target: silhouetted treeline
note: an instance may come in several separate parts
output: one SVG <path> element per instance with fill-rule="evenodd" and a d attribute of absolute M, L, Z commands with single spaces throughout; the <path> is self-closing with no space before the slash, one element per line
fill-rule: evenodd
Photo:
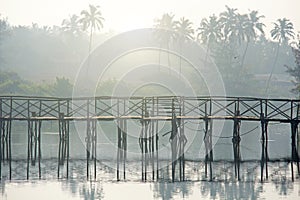
<path fill-rule="evenodd" d="M 177 33 L 177 37 L 170 37 L 162 31 L 158 31 L 157 42 L 165 48 L 175 41 L 185 42 L 187 40 L 194 40 L 204 47 L 206 51 L 206 58 L 211 57 L 221 72 L 225 86 L 228 95 L 261 96 L 292 97 L 290 91 L 293 87 L 291 80 L 296 86 L 293 91 L 297 93 L 298 76 L 295 71 L 291 70 L 295 65 L 295 54 L 292 50 L 295 34 L 292 22 L 287 19 L 279 19 L 275 22 L 273 27 L 269 27 L 272 32 L 266 32 L 266 26 L 260 21 L 264 16 L 255 10 L 247 13 L 241 13 L 236 9 L 227 7 L 222 13 L 212 15 L 207 18 L 202 19 L 200 24 L 194 24 L 186 18 L 176 16 L 172 14 L 166 14 L 154 21 L 154 27 L 163 30 L 173 31 Z M 42 95 L 55 95 L 52 89 L 45 89 L 44 85 L 54 85 L 60 80 L 65 80 L 67 85 L 72 83 L 81 64 L 94 47 L 113 35 L 113 33 L 100 33 L 95 31 L 102 29 L 104 20 L 98 7 L 90 5 L 89 9 L 82 11 L 81 15 L 73 15 L 66 19 L 62 20 L 62 26 L 45 27 L 34 23 L 30 26 L 11 26 L 7 18 L 0 18 L 0 67 L 1 71 L 0 88 L 0 93 L 21 93 L 28 94 L 32 93 Z M 100 86 L 107 85 L 111 88 L 114 82 L 112 76 L 108 83 L 101 83 Z M 180 63 L 180 70 L 184 70 L 184 63 Z M 172 57 L 168 56 L 168 62 L 172 64 Z M 288 74 L 284 66 L 289 66 Z M 61 79 L 56 77 L 67 77 Z M 10 78 L 2 78 L 11 76 Z"/>

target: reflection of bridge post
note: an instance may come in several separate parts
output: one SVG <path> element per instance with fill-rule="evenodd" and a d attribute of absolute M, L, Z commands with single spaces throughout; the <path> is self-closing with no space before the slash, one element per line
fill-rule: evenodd
<path fill-rule="evenodd" d="M 41 128 L 42 124 L 41 120 L 34 119 L 37 117 L 37 116 L 36 112 L 32 112 L 31 115 L 32 116 L 28 118 L 28 138 L 27 166 L 27 179 L 29 179 L 30 164 L 30 162 L 32 166 L 35 166 L 36 162 L 36 159 L 38 159 L 38 164 L 39 178 L 41 178 L 41 132 Z"/>
<path fill-rule="evenodd" d="M 59 179 L 60 172 L 60 168 L 63 167 L 66 159 L 67 157 L 67 176 L 68 178 L 68 173 L 69 147 L 69 121 L 65 119 L 65 117 L 64 113 L 59 113 L 59 140 L 58 159 L 58 172 L 57 176 Z"/>

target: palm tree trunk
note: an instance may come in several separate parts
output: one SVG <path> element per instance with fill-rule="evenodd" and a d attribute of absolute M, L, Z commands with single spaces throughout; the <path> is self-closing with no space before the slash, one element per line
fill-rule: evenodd
<path fill-rule="evenodd" d="M 93 30 L 93 26 L 91 26 L 90 34 L 89 43 L 88 59 L 87 62 L 88 62 L 87 65 L 86 76 L 88 76 L 88 72 L 90 65 L 90 56 L 92 45 Z"/>
<path fill-rule="evenodd" d="M 161 56 L 161 49 L 162 45 L 160 44 L 159 52 L 158 57 L 158 71 L 160 72 Z"/>
<path fill-rule="evenodd" d="M 179 75 L 181 81 L 182 67 L 182 56 L 181 58 L 182 50 L 182 41 L 180 41 L 179 48 L 180 48 L 179 51 L 180 55 L 178 56 L 180 56 L 179 65 Z"/>
<path fill-rule="evenodd" d="M 170 74 L 171 74 L 171 70 L 170 59 L 169 48 L 169 44 L 167 44 L 168 50 L 167 48 L 168 52 L 167 53 L 168 59 L 169 73 Z"/>
<path fill-rule="evenodd" d="M 89 56 L 91 51 L 92 46 L 92 42 L 93 30 L 93 26 L 91 26 L 90 34 L 89 45 Z"/>
<path fill-rule="evenodd" d="M 266 96 L 268 93 L 267 93 L 268 91 L 270 82 L 274 71 L 275 67 L 277 63 L 279 51 L 279 47 L 280 43 L 278 42 L 276 53 L 276 54 L 272 68 L 271 72 L 267 81 L 265 92 Z"/>
<path fill-rule="evenodd" d="M 249 43 L 249 41 L 247 41 L 245 50 L 244 51 L 243 58 L 242 56 L 241 70 L 243 69 L 244 65 L 244 63 L 246 55 L 248 49 Z"/>
<path fill-rule="evenodd" d="M 238 73 L 239 80 L 243 80 L 242 76 L 242 72 L 244 67 L 244 63 L 245 59 L 249 44 L 249 41 L 247 41 L 245 50 L 244 51 L 243 55 L 240 69 Z"/>
<path fill-rule="evenodd" d="M 210 47 L 210 42 L 208 42 L 207 49 L 206 50 L 205 61 L 204 62 L 205 66 L 203 67 L 206 67 L 208 55 Z"/>

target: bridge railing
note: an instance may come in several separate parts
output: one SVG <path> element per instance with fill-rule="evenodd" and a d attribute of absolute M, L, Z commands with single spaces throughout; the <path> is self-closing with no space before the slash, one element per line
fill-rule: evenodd
<path fill-rule="evenodd" d="M 290 99 L 266 99 L 243 97 L 170 97 L 97 97 L 71 98 L 37 97 L 8 96 L 0 96 L 0 117 L 4 119 L 25 120 L 31 117 L 33 113 L 42 119 L 58 119 L 61 112 L 71 120 L 91 118 L 106 119 L 112 119 L 120 117 L 135 118 L 142 118 L 153 117 L 165 119 L 171 119 L 173 114 L 177 117 L 181 118 L 202 119 L 206 118 L 225 119 L 240 118 L 246 120 L 260 120 L 263 113 L 264 119 L 271 121 L 289 122 L 292 120 L 298 120 L 299 114 L 300 100 Z"/>

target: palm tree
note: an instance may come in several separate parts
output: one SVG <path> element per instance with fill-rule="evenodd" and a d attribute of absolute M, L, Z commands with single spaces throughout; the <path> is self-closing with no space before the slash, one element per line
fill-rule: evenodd
<path fill-rule="evenodd" d="M 273 39 L 278 41 L 277 46 L 275 57 L 271 72 L 267 81 L 267 82 L 265 91 L 266 95 L 269 87 L 269 84 L 273 74 L 275 67 L 277 63 L 278 58 L 279 50 L 280 45 L 284 43 L 287 44 L 289 40 L 294 38 L 294 28 L 292 23 L 291 21 L 285 18 L 281 19 L 278 19 L 277 22 L 279 23 L 274 23 L 274 27 L 271 31 L 271 36 Z"/>
<path fill-rule="evenodd" d="M 219 17 L 220 25 L 222 30 L 223 38 L 223 45 L 221 53 L 222 52 L 226 52 L 227 50 L 231 50 L 229 51 L 228 52 L 228 64 L 233 65 L 233 59 L 234 59 L 238 56 L 234 55 L 237 53 L 233 52 L 238 48 L 236 48 L 235 39 L 235 32 L 233 31 L 231 31 L 235 29 L 234 25 L 235 26 L 237 19 L 237 9 L 226 6 L 226 11 L 220 13 Z M 233 39 L 234 37 L 234 41 Z"/>
<path fill-rule="evenodd" d="M 254 39 L 256 39 L 259 34 L 264 34 L 264 29 L 263 31 L 264 24 L 260 22 L 260 19 L 264 17 L 265 16 L 260 16 L 258 15 L 258 11 L 252 11 L 248 14 L 241 14 L 237 13 L 237 9 L 233 9 L 226 6 L 227 9 L 228 10 L 220 14 L 220 20 L 222 23 L 223 30 L 225 38 L 228 42 L 236 47 L 241 46 L 242 42 L 246 42 L 246 46 L 244 51 L 242 57 L 240 65 L 240 71 L 238 72 L 241 72 L 244 66 L 244 63 L 250 41 Z"/>
<path fill-rule="evenodd" d="M 237 9 L 235 9 L 231 8 L 226 5 L 226 8 L 227 10 L 221 13 L 220 16 L 220 22 L 223 30 L 223 34 L 225 38 L 224 42 L 225 41 L 227 41 L 229 36 L 232 29 L 232 26 L 234 26 L 236 22 L 236 20 L 237 12 L 236 14 Z"/>
<path fill-rule="evenodd" d="M 73 34 L 71 35 L 78 36 L 80 33 L 80 27 L 78 19 L 79 17 L 77 15 L 73 14 L 69 19 L 64 19 L 62 22 L 62 31 L 68 33 Z"/>
<path fill-rule="evenodd" d="M 83 30 L 88 30 L 86 29 L 90 28 L 90 32 L 89 47 L 89 56 L 90 56 L 91 49 L 92 45 L 93 32 L 96 30 L 99 30 L 104 27 L 103 26 L 104 19 L 100 10 L 99 11 L 100 7 L 99 6 L 89 5 L 89 10 L 84 10 L 81 12 L 81 16 L 82 16 L 79 20 L 79 24 L 80 22 L 83 26 Z M 89 57 L 88 58 L 88 63 L 89 61 Z"/>
<path fill-rule="evenodd" d="M 199 31 L 197 38 L 201 38 L 202 42 L 207 45 L 207 47 L 205 59 L 205 63 L 206 63 L 208 54 L 212 43 L 215 42 L 216 42 L 221 39 L 223 35 L 222 34 L 220 23 L 220 22 L 216 16 L 214 15 L 213 15 L 209 17 L 209 20 L 205 18 L 201 20 L 200 26 L 197 30 Z"/>
<path fill-rule="evenodd" d="M 167 50 L 169 50 L 170 42 L 174 39 L 174 35 L 173 33 L 175 29 L 176 25 L 175 21 L 174 20 L 174 15 L 172 14 L 164 13 L 161 18 L 157 20 L 156 21 L 154 26 L 155 30 L 156 37 L 158 40 L 160 44 L 160 48 L 162 48 L 162 46 L 166 46 Z M 169 53 L 168 51 L 168 64 L 170 67 L 170 62 Z M 161 49 L 159 51 L 159 64 L 160 66 L 160 61 Z"/>
<path fill-rule="evenodd" d="M 194 30 L 192 26 L 192 22 L 191 22 L 183 17 L 178 21 L 176 23 L 176 29 L 175 27 L 176 35 L 177 39 L 179 43 L 180 57 L 180 68 L 179 72 L 181 76 L 181 59 L 182 61 L 181 55 L 182 47 L 183 43 L 189 40 L 193 40 L 194 39 L 193 34 L 194 34 Z"/>
<path fill-rule="evenodd" d="M 266 25 L 260 22 L 261 17 L 262 18 L 264 18 L 264 15 L 258 16 L 258 11 L 251 11 L 248 16 L 248 19 L 244 21 L 245 28 L 244 26 L 246 37 L 244 38 L 246 41 L 246 46 L 243 55 L 241 65 L 241 69 L 244 65 L 244 62 L 246 55 L 248 49 L 249 43 L 252 39 L 256 39 L 260 34 L 264 35 L 264 32 L 263 27 Z"/>

